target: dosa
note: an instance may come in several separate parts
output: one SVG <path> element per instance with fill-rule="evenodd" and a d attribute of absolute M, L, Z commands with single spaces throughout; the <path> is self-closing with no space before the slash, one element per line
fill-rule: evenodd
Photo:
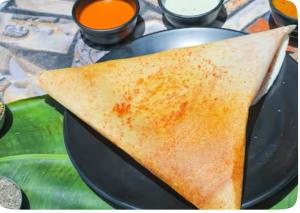
<path fill-rule="evenodd" d="M 39 77 L 40 86 L 73 113 L 131 156 L 138 162 L 170 186 L 187 200 L 199 208 L 206 209 L 240 209 L 242 191 L 246 129 L 249 108 L 257 96 L 262 96 L 270 86 L 268 78 L 274 80 L 271 73 L 278 72 L 279 49 L 285 51 L 282 47 L 293 27 L 283 27 L 277 29 L 233 38 L 197 46 L 169 50 L 153 54 L 125 59 L 114 60 L 76 68 L 68 68 L 42 73 Z"/>

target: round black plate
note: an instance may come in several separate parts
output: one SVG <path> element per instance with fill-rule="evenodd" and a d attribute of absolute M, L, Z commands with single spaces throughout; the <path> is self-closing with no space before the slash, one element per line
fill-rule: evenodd
<path fill-rule="evenodd" d="M 248 208 L 275 194 L 297 176 L 297 101 L 298 96 L 297 91 L 297 62 L 287 55 L 283 64 L 282 69 L 275 83 L 267 95 L 256 105 L 250 109 L 247 133 L 247 143 L 244 188 L 242 207 Z M 186 201 L 165 184 L 137 163 L 126 154 L 71 113 L 66 110 L 64 124 L 65 144 L 72 162 L 82 178 L 97 194 L 117 207 L 135 209 L 180 209 L 195 208 Z M 188 46 L 241 35 L 241 32 L 222 29 L 208 28 L 187 28 L 165 31 L 145 36 L 119 48 L 106 55 L 102 60 L 130 57 L 159 51 L 172 48 Z"/>

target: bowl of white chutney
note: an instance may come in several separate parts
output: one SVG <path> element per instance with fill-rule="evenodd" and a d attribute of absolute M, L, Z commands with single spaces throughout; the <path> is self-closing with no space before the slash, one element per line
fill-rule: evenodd
<path fill-rule="evenodd" d="M 162 10 L 164 16 L 167 21 L 168 22 L 175 27 L 184 27 L 191 26 L 189 27 L 202 26 L 207 26 L 215 21 L 222 8 L 224 0 L 158 0 L 159 5 Z"/>

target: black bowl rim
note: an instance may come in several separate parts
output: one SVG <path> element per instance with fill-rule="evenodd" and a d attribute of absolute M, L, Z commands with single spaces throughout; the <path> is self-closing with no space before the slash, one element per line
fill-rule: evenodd
<path fill-rule="evenodd" d="M 158 0 L 158 3 L 163 12 L 168 13 L 170 15 L 174 16 L 178 18 L 189 19 L 198 18 L 206 16 L 214 12 L 218 9 L 223 5 L 224 0 L 220 0 L 220 1 L 217 6 L 210 10 L 204 13 L 202 13 L 198 15 L 189 15 L 191 16 L 186 15 L 182 15 L 175 13 L 172 12 L 166 8 L 162 2 L 162 0 Z"/>
<path fill-rule="evenodd" d="M 286 15 L 278 9 L 277 9 L 273 3 L 273 0 L 269 0 L 269 3 L 272 11 L 276 11 L 278 13 L 282 16 L 288 19 L 290 19 L 296 22 L 299 20 L 297 19 L 296 19 L 290 16 Z M 299 13 L 297 10 L 298 15 L 299 17 Z M 293 1 L 292 3 L 294 4 Z"/>
<path fill-rule="evenodd" d="M 73 19 L 79 27 L 85 29 L 83 30 L 88 30 L 98 32 L 111 32 L 111 33 L 120 31 L 121 29 L 130 24 L 138 17 L 140 9 L 140 5 L 138 0 L 131 0 L 136 6 L 135 14 L 133 15 L 131 19 L 121 25 L 118 26 L 113 28 L 103 29 L 97 29 L 86 26 L 80 23 L 78 19 L 77 20 L 76 12 L 77 8 L 82 1 L 86 1 L 84 0 L 76 0 L 76 1 L 73 6 L 72 11 L 72 15 Z M 91 2 L 94 1 L 98 1 L 96 0 L 91 0 Z M 126 1 L 128 0 L 124 0 Z"/>

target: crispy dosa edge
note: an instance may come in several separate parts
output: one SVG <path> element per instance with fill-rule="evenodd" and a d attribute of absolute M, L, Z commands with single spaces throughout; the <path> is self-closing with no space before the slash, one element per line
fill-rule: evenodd
<path fill-rule="evenodd" d="M 270 69 L 266 76 L 262 85 L 260 89 L 252 103 L 252 105 L 254 105 L 259 102 L 260 99 L 266 94 L 267 94 L 277 77 L 281 69 L 281 67 L 286 55 L 286 51 L 289 43 L 289 35 L 296 27 L 296 25 L 290 25 L 286 27 L 284 27 L 284 31 L 286 31 L 286 35 L 285 35 L 281 44 L 274 58 L 270 67 Z"/>

